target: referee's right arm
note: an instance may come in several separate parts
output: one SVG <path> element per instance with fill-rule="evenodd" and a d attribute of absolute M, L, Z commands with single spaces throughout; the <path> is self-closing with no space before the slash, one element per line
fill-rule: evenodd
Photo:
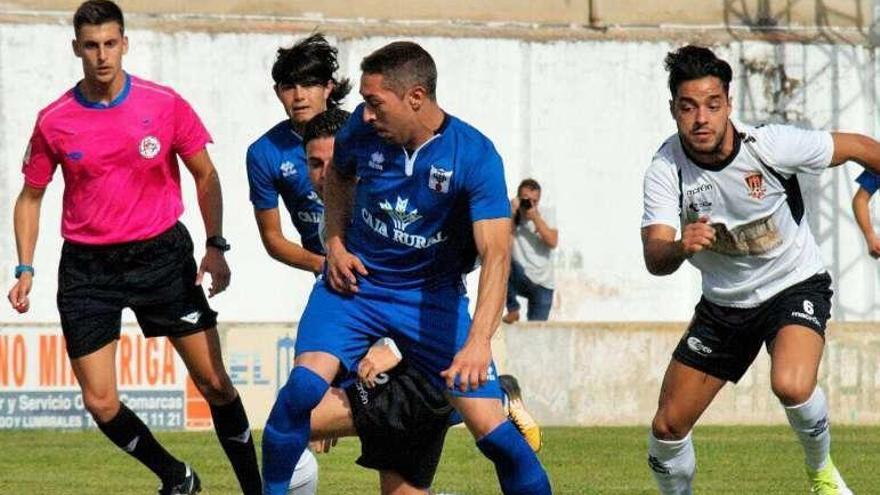
<path fill-rule="evenodd" d="M 35 248 L 38 235 L 40 209 L 45 189 L 24 185 L 16 201 L 14 209 L 14 227 L 19 265 L 27 265 L 32 266 Z M 20 275 L 16 283 L 8 294 L 8 298 L 14 309 L 20 313 L 28 312 L 29 306 L 28 295 L 32 287 L 33 273 L 29 271 L 24 271 Z"/>

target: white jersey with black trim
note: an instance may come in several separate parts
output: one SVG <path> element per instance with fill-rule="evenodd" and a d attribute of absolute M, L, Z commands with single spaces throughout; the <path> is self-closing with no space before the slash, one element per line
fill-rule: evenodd
<path fill-rule="evenodd" d="M 701 271 L 703 296 L 708 300 L 725 307 L 756 307 L 782 290 L 825 270 L 818 246 L 808 226 L 796 174 L 805 173 L 817 175 L 830 165 L 833 152 L 833 141 L 830 132 L 807 130 L 785 125 L 747 126 L 733 120 L 735 139 L 733 154 L 725 162 L 715 165 L 698 164 L 687 155 L 677 134 L 667 139 L 655 155 L 644 179 L 644 210 L 641 227 L 657 224 L 668 225 L 678 230 L 704 216 L 715 229 L 716 241 L 712 248 L 694 254 L 688 261 Z"/>

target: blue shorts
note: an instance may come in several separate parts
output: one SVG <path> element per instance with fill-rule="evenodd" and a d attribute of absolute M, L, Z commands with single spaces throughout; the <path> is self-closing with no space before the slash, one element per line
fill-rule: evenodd
<path fill-rule="evenodd" d="M 358 293 L 350 296 L 340 294 L 330 289 L 322 277 L 316 282 L 299 325 L 296 341 L 296 354 L 319 351 L 328 353 L 338 358 L 345 369 L 352 372 L 370 347 L 378 338 L 391 337 L 409 362 L 441 390 L 447 387 L 439 373 L 449 367 L 456 353 L 463 347 L 469 332 L 471 320 L 468 310 L 468 300 L 463 285 L 426 289 L 402 289 L 381 287 L 361 278 Z M 454 396 L 501 398 L 495 365 L 491 361 L 487 383 L 475 390 L 464 392 L 455 389 L 449 391 Z"/>

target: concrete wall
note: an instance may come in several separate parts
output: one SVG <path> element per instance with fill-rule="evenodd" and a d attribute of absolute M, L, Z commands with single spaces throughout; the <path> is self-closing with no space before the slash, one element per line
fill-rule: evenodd
<path fill-rule="evenodd" d="M 649 424 L 656 409 L 660 386 L 672 352 L 684 332 L 685 324 L 634 323 L 630 324 L 551 324 L 504 327 L 495 347 L 499 356 L 499 371 L 517 376 L 523 388 L 528 408 L 545 424 L 572 425 L 608 425 Z M 832 324 L 827 333 L 827 344 L 820 371 L 820 384 L 828 396 L 831 409 L 830 416 L 835 423 L 876 424 L 880 421 L 880 336 L 873 325 L 851 324 Z M 699 422 L 703 424 L 784 424 L 786 419 L 782 408 L 770 389 L 770 359 L 763 350 L 738 385 L 727 384 Z"/>
<path fill-rule="evenodd" d="M 665 279 L 648 276 L 642 265 L 639 232 L 642 175 L 656 147 L 675 129 L 668 113 L 662 57 L 676 45 L 671 42 L 580 41 L 539 43 L 512 39 L 418 38 L 435 55 L 439 68 L 439 100 L 446 110 L 467 120 L 491 137 L 505 160 L 508 186 L 511 190 L 522 177 L 535 176 L 545 187 L 545 201 L 555 206 L 562 236 L 557 254 L 558 291 L 553 319 L 577 321 L 686 321 L 699 294 L 699 273 L 688 267 Z M 233 270 L 232 288 L 214 300 L 223 321 L 289 321 L 298 319 L 313 278 L 286 268 L 268 259 L 259 240 L 248 197 L 244 158 L 247 145 L 284 115 L 270 88 L 269 70 L 275 49 L 304 33 L 285 34 L 156 32 L 134 29 L 128 32 L 132 45 L 124 65 L 132 73 L 172 85 L 195 106 L 217 142 L 210 149 L 223 181 L 226 210 L 225 230 L 234 247 L 228 256 Z M 738 117 L 751 122 L 783 119 L 814 128 L 855 130 L 874 135 L 877 121 L 875 51 L 861 46 L 738 41 L 717 46 L 720 54 L 733 62 L 738 77 L 732 88 Z M 16 260 L 11 221 L 12 205 L 21 186 L 19 166 L 37 112 L 82 76 L 77 61 L 69 51 L 69 26 L 0 24 L 0 221 L 0 287 L 10 288 Z M 842 321 L 878 318 L 876 262 L 867 257 L 848 208 L 859 167 L 851 164 L 825 173 L 820 181 L 805 183 L 810 219 L 837 284 L 834 318 Z M 57 321 L 54 301 L 62 179 L 58 173 L 44 201 L 41 234 L 36 255 L 37 274 L 29 316 L 17 317 L 6 304 L 0 305 L 0 321 Z M 357 80 L 359 59 L 391 38 L 344 39 L 339 43 L 342 72 Z M 190 178 L 183 181 L 189 209 L 184 218 L 199 245 L 204 237 Z M 356 94 L 346 101 L 349 108 L 357 102 Z"/>
<path fill-rule="evenodd" d="M 866 27 L 871 24 L 873 0 L 818 0 L 793 2 L 789 0 L 743 0 L 739 1 L 675 0 L 664 2 L 646 2 L 642 0 L 504 0 L 484 1 L 450 0 L 439 2 L 424 0 L 354 0 L 319 3 L 307 0 L 263 0 L 251 1 L 229 0 L 119 0 L 119 4 L 129 13 L 202 15 L 206 14 L 308 17 L 313 19 L 334 18 L 392 20 L 446 20 L 480 22 L 519 22 L 541 24 L 609 25 L 696 24 L 708 25 L 719 24 L 733 25 Z M 0 11 L 73 11 L 81 0 L 7 0 L 0 4 Z"/>

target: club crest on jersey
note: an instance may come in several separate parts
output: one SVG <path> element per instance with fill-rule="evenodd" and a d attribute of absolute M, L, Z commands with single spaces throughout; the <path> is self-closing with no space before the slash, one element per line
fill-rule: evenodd
<path fill-rule="evenodd" d="M 298 174 L 294 164 L 289 161 L 284 161 L 280 166 L 280 170 L 283 177 L 287 177 Z"/>
<path fill-rule="evenodd" d="M 156 157 L 159 153 L 161 149 L 160 141 L 155 136 L 149 135 L 141 140 L 139 144 L 139 152 L 142 157 L 146 159 L 151 159 Z"/>
<path fill-rule="evenodd" d="M 750 197 L 760 200 L 764 198 L 766 191 L 763 176 L 760 172 L 755 172 L 746 176 L 744 180 L 748 188 Z"/>
<path fill-rule="evenodd" d="M 453 171 L 451 170 L 446 170 L 442 168 L 438 168 L 432 165 L 430 171 L 428 185 L 429 188 L 434 191 L 440 193 L 448 193 Z"/>
<path fill-rule="evenodd" d="M 371 154 L 368 164 L 368 167 L 381 171 L 383 170 L 384 166 L 385 157 L 381 152 L 377 151 Z"/>

